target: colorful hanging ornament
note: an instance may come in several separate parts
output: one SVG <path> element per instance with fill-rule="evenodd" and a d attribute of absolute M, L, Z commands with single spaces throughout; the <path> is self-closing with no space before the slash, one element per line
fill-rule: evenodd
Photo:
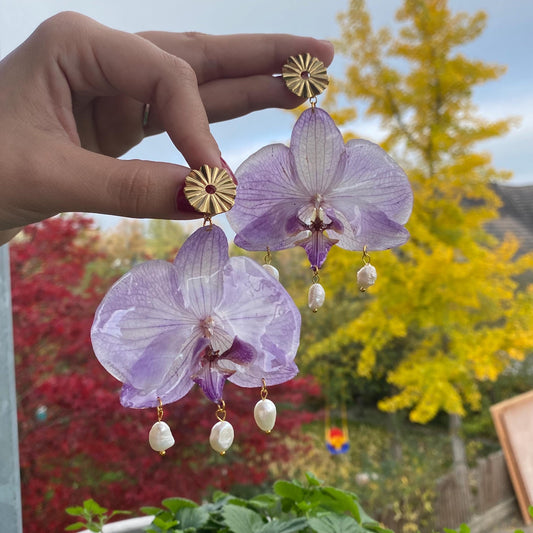
<path fill-rule="evenodd" d="M 326 447 L 332 455 L 337 455 L 347 453 L 350 447 L 349 434 L 346 407 L 344 403 L 342 403 L 340 417 L 341 415 L 341 427 L 331 425 L 331 410 L 328 404 L 326 408 L 325 417 L 325 437 Z"/>
<path fill-rule="evenodd" d="M 382 250 L 404 244 L 410 236 L 404 226 L 411 213 L 413 199 L 411 187 L 403 170 L 379 145 L 360 139 L 352 139 L 345 144 L 341 133 L 328 113 L 316 106 L 317 97 L 327 86 L 327 73 L 320 61 L 305 54 L 290 58 L 282 70 L 287 86 L 296 94 L 310 99 L 311 107 L 301 114 L 293 129 L 289 147 L 282 144 L 275 144 L 264 147 L 244 161 L 236 173 L 239 184 L 234 207 L 227 217 L 236 234 L 235 243 L 243 249 L 254 251 L 269 249 L 273 251 L 298 246 L 305 248 L 314 275 L 321 268 L 331 247 L 336 245 L 348 250 Z M 312 294 L 321 293 L 320 289 L 311 287 Z"/>
<path fill-rule="evenodd" d="M 282 383 L 293 378 L 299 372 L 294 362 L 299 340 L 301 318 L 297 308 L 284 288 L 264 269 L 249 258 L 228 256 L 228 241 L 223 231 L 211 223 L 211 216 L 231 206 L 231 187 L 225 175 L 202 166 L 201 171 L 194 171 L 186 186 L 204 216 L 204 226 L 195 231 L 183 244 L 173 263 L 157 260 L 137 265 L 116 282 L 106 295 L 97 310 L 91 332 L 91 338 L 96 356 L 105 368 L 123 384 L 120 400 L 125 407 L 139 408 L 158 407 L 179 400 L 197 383 L 208 399 L 218 405 L 217 422 L 211 431 L 210 444 L 220 453 L 225 452 L 233 440 L 233 428 L 225 419 L 225 406 L 222 395 L 226 379 L 241 387 L 259 387 L 266 377 L 271 384 Z M 168 448 L 172 437 L 167 424 L 159 419 L 152 429 L 149 440 L 153 448 L 160 452 Z"/>

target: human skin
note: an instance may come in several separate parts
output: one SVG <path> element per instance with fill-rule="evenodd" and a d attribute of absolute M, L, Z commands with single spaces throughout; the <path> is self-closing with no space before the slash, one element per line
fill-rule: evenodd
<path fill-rule="evenodd" d="M 108 28 L 80 14 L 65 11 L 43 22 L 27 40 L 0 62 L 0 243 L 7 241 L 22 227 L 62 212 L 75 211 L 112 214 L 126 217 L 182 219 L 198 217 L 177 197 L 190 168 L 170 163 L 116 159 L 147 136 L 165 131 L 192 169 L 203 165 L 224 166 L 218 146 L 209 129 L 209 123 L 226 120 L 268 107 L 293 108 L 304 101 L 288 91 L 277 74 L 290 55 L 308 52 L 330 65 L 334 52 L 331 43 L 311 38 L 277 34 L 261 34 L 214 36 L 196 33 L 147 32 L 131 34 Z M 150 103 L 149 125 L 142 127 L 144 103 Z"/>

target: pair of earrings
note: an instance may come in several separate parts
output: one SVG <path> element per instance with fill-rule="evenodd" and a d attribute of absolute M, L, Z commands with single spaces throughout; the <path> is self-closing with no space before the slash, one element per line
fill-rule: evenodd
<path fill-rule="evenodd" d="M 293 129 L 289 148 L 281 144 L 266 146 L 248 158 L 235 172 L 240 186 L 226 170 L 204 166 L 188 175 L 183 193 L 193 207 L 204 215 L 204 224 L 185 241 L 173 262 L 151 261 L 137 265 L 113 285 L 97 310 L 91 332 L 94 351 L 101 364 L 123 384 L 120 401 L 127 408 L 157 408 L 158 418 L 149 434 L 149 442 L 160 454 L 175 443 L 169 427 L 163 420 L 163 405 L 182 399 L 196 383 L 217 407 L 217 421 L 211 430 L 210 443 L 217 452 L 224 453 L 232 444 L 235 432 L 227 419 L 222 392 L 226 379 L 241 387 L 262 387 L 261 398 L 253 412 L 260 429 L 269 432 L 275 424 L 276 408 L 267 397 L 265 379 L 271 386 L 291 380 L 299 372 L 294 360 L 299 343 L 301 316 L 292 299 L 278 281 L 279 273 L 271 264 L 271 252 L 300 245 L 306 251 L 313 275 L 308 304 L 315 313 L 325 301 L 325 291 L 320 282 L 320 270 L 332 245 L 363 252 L 363 266 L 356 275 L 361 292 L 375 283 L 376 271 L 370 263 L 369 250 L 382 250 L 406 243 L 409 235 L 404 225 L 412 209 L 412 192 L 403 170 L 376 144 L 360 139 L 345 140 L 329 114 L 317 106 L 317 97 L 329 84 L 324 64 L 308 54 L 291 57 L 281 70 L 288 89 L 309 100 L 311 106 L 300 115 Z M 212 221 L 213 216 L 228 211 L 228 221 L 236 233 L 235 244 L 249 251 L 266 251 L 264 269 L 247 257 L 229 257 L 227 237 Z"/>
<path fill-rule="evenodd" d="M 223 455 L 232 445 L 234 438 L 234 430 L 232 425 L 226 419 L 226 408 L 224 400 L 220 400 L 215 414 L 218 421 L 212 428 L 209 439 L 210 444 L 213 450 Z M 162 420 L 164 415 L 162 401 L 158 397 L 157 416 L 157 421 L 152 427 L 149 433 L 149 443 L 152 449 L 161 455 L 165 455 L 167 450 L 175 444 L 175 440 L 168 424 Z M 254 408 L 254 418 L 257 425 L 261 430 L 269 435 L 274 427 L 277 413 L 275 404 L 267 398 L 268 394 L 264 378 L 261 393 L 261 398 L 256 404 Z"/>

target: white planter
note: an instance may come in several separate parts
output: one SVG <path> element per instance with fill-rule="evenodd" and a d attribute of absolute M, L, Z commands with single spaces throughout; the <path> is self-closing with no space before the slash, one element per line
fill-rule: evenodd
<path fill-rule="evenodd" d="M 108 524 L 103 527 L 103 533 L 145 533 L 143 528 L 151 524 L 155 516 L 147 516 L 145 517 L 141 517 L 124 520 L 119 521 Z M 84 530 L 79 533 L 92 533 L 88 530 Z"/>

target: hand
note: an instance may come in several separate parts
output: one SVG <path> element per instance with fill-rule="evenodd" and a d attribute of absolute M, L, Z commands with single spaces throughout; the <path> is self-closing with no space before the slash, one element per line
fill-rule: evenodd
<path fill-rule="evenodd" d="M 65 211 L 95 212 L 134 217 L 169 218 L 191 218 L 198 215 L 177 207 L 176 198 L 190 169 L 179 165 L 142 161 L 127 161 L 114 159 L 148 136 L 165 130 L 192 169 L 205 164 L 222 167 L 219 149 L 209 130 L 209 122 L 225 120 L 268 107 L 292 108 L 304 102 L 289 92 L 276 74 L 290 55 L 308 51 L 329 65 L 333 57 L 333 48 L 329 42 L 287 35 L 244 35 L 222 36 L 152 32 L 135 35 L 113 30 L 79 14 L 61 13 L 44 22 L 27 40 L 0 63 L 0 238 L 7 238 L 13 229 Z M 144 103 L 151 104 L 148 126 L 143 128 L 142 120 Z"/>

